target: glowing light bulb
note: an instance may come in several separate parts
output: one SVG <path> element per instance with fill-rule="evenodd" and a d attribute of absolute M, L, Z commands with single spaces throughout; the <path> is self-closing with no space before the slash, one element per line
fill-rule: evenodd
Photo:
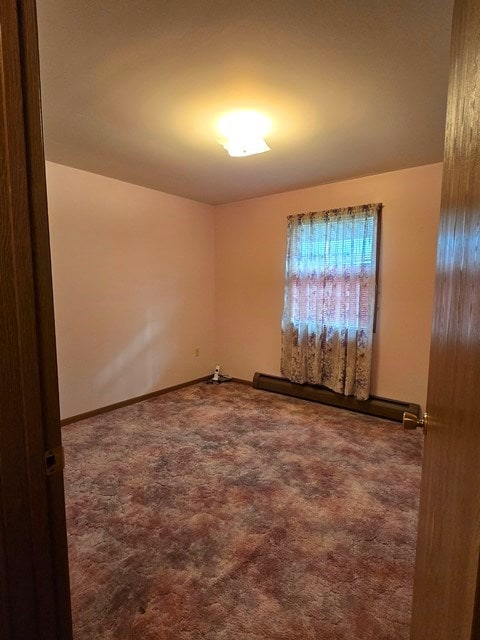
<path fill-rule="evenodd" d="M 271 127 L 271 121 L 264 115 L 252 110 L 246 110 L 244 111 L 237 111 L 226 114 L 221 118 L 218 124 L 218 130 L 223 137 L 217 141 L 228 151 L 229 155 L 236 157 L 246 156 L 265 152 L 271 150 L 263 138 L 269 131 Z"/>

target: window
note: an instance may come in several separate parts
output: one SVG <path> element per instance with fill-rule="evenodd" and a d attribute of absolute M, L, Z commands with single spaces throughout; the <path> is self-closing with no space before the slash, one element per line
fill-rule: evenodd
<path fill-rule="evenodd" d="M 359 385 L 349 383 L 349 377 L 361 378 L 360 385 L 367 386 L 365 375 L 370 373 L 371 347 L 375 311 L 378 222 L 381 205 L 375 204 L 327 211 L 289 216 L 288 226 L 285 295 L 282 323 L 282 372 L 293 381 L 314 383 L 332 387 L 330 377 L 335 376 L 335 390 L 349 391 Z M 350 372 L 354 351 L 357 355 L 355 371 Z"/>

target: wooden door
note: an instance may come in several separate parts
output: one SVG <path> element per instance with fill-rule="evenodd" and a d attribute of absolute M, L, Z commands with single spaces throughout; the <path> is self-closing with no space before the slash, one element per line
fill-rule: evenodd
<path fill-rule="evenodd" d="M 45 451 L 60 446 L 60 430 L 46 199 L 45 170 L 41 133 L 39 72 L 35 10 L 35 0 L 1 0 L 0 6 L 0 294 L 0 637 L 4 640 L 70 640 L 71 634 L 66 537 L 62 472 L 46 475 Z"/>
<path fill-rule="evenodd" d="M 479 637 L 477 591 L 479 574 L 480 520 L 480 4 L 479 0 L 457 0 L 454 11 L 441 218 L 438 245 L 436 287 L 427 407 L 428 417 L 421 495 L 411 638 L 415 640 L 468 640 Z"/>

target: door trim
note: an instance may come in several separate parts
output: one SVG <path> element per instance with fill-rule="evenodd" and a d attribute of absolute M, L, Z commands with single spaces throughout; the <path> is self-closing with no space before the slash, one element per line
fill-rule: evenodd
<path fill-rule="evenodd" d="M 0 359 L 2 363 L 2 384 L 0 390 L 0 575 L 1 581 L 0 630 L 2 637 L 10 640 L 69 640 L 72 636 L 68 576 L 67 548 L 62 473 L 46 477 L 44 451 L 60 441 L 60 431 L 46 194 L 40 103 L 40 87 L 35 0 L 5 0 L 0 3 L 0 144 L 2 169 L 0 179 L 0 269 L 2 276 L 0 296 Z"/>

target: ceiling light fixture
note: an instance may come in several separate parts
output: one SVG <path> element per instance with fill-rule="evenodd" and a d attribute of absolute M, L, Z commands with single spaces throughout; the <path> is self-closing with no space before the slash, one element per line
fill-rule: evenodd
<path fill-rule="evenodd" d="M 267 117 L 255 111 L 249 110 L 244 111 L 237 111 L 226 114 L 221 118 L 218 124 L 218 130 L 222 136 L 218 141 L 228 153 L 231 157 L 242 157 L 261 153 L 271 150 L 264 138 L 271 128 L 271 122 Z"/>

